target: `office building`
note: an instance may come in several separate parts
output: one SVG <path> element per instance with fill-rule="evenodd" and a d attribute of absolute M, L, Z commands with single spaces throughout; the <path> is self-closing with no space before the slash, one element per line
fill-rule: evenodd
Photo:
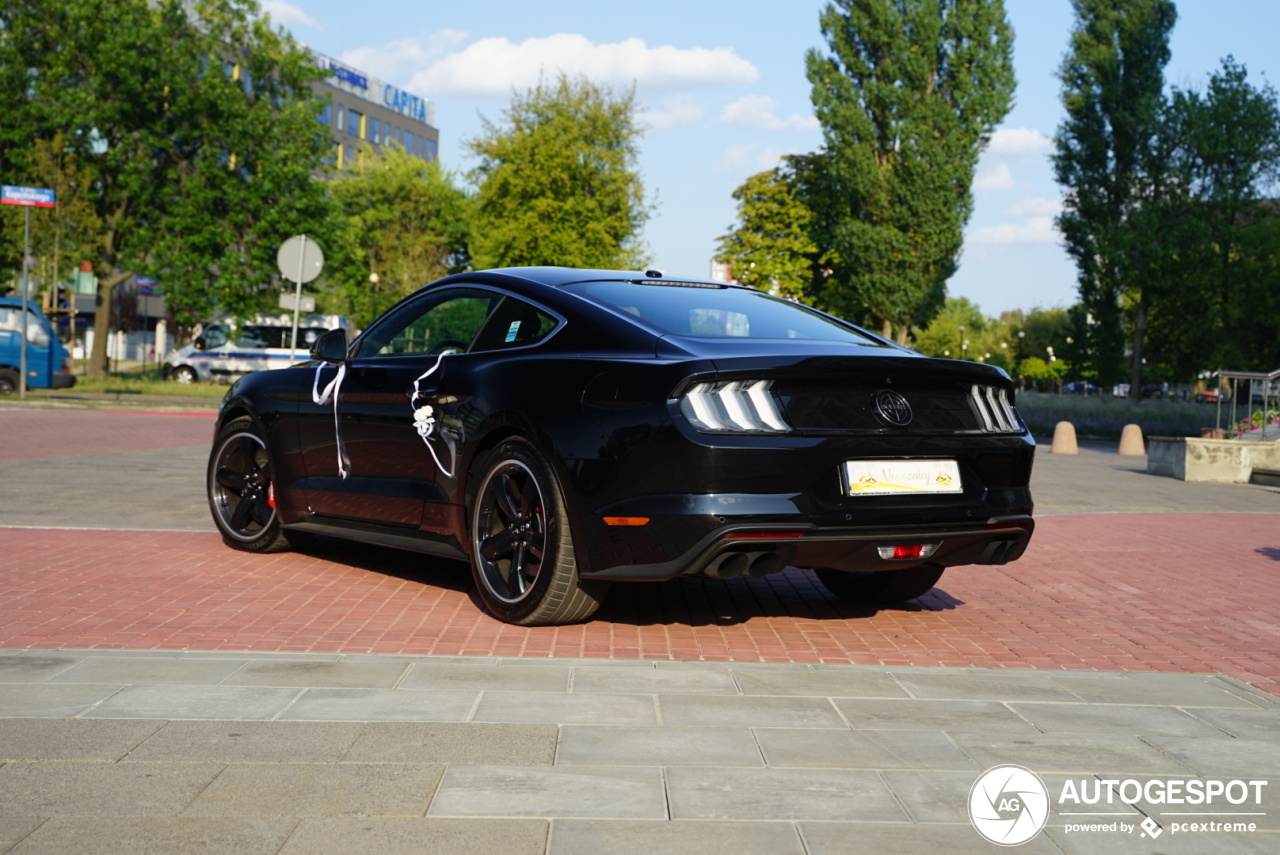
<path fill-rule="evenodd" d="M 366 143 L 376 151 L 397 144 L 411 154 L 429 162 L 438 158 L 439 131 L 435 126 L 434 105 L 426 99 L 408 92 L 316 51 L 310 51 L 318 64 L 329 75 L 314 87 L 318 94 L 329 97 L 330 102 L 321 117 L 321 122 L 329 127 L 334 149 L 327 163 L 339 169 L 347 169 Z"/>

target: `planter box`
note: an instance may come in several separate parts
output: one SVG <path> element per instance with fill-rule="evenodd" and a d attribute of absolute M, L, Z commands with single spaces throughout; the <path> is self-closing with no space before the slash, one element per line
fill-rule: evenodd
<path fill-rule="evenodd" d="M 1148 473 L 1186 481 L 1249 484 L 1253 469 L 1280 469 L 1280 441 L 1264 442 L 1201 438 L 1175 437 L 1150 437 L 1148 443 Z"/>

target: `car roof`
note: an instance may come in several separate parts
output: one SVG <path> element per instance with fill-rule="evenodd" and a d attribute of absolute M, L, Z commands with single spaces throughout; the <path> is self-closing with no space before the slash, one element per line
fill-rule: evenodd
<path fill-rule="evenodd" d="M 702 283 L 726 287 L 733 287 L 724 283 L 686 276 L 668 275 L 658 270 L 634 271 L 546 266 L 497 268 L 457 274 L 438 281 L 431 286 L 458 281 L 490 281 L 494 283 L 515 280 L 520 280 L 548 286 L 557 287 L 577 282 L 607 280 L 662 281 Z"/>

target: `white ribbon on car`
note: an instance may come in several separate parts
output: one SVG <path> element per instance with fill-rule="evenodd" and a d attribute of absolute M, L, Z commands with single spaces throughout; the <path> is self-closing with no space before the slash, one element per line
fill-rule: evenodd
<path fill-rule="evenodd" d="M 410 399 L 410 405 L 414 412 L 414 425 L 432 456 L 439 470 L 443 472 L 446 477 L 453 477 L 453 472 L 443 465 L 430 440 L 434 434 L 437 422 L 434 416 L 434 409 L 429 405 L 418 406 L 418 399 L 423 396 L 420 387 L 421 382 L 436 371 L 440 366 L 445 356 L 456 352 L 451 350 L 447 350 L 438 355 L 436 362 L 432 367 L 415 379 L 413 393 Z M 453 452 L 451 443 L 445 438 L 446 443 Z"/>
<path fill-rule="evenodd" d="M 336 374 L 332 381 L 321 391 L 319 387 L 321 372 L 327 363 L 317 365 L 313 381 L 312 399 L 315 404 L 322 406 L 332 399 L 334 418 L 338 468 L 341 478 L 345 479 L 348 475 L 350 470 L 350 464 L 345 447 L 340 426 L 339 403 L 339 393 L 346 371 L 346 363 L 340 363 Z"/>

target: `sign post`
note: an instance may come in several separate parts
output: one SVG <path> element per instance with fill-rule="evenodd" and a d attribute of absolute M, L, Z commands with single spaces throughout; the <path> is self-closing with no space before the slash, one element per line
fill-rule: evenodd
<path fill-rule="evenodd" d="M 5 185 L 0 188 L 0 204 L 20 205 L 24 207 L 24 244 L 22 270 L 23 274 L 22 298 L 20 369 L 19 397 L 26 398 L 28 371 L 27 349 L 31 323 L 34 319 L 29 305 L 30 295 L 30 207 L 55 208 L 55 194 L 52 189 Z"/>
<path fill-rule="evenodd" d="M 143 318 L 142 329 L 143 333 L 142 350 L 142 358 L 143 371 L 145 375 L 148 358 L 148 347 L 149 298 L 155 294 L 159 282 L 153 278 L 138 276 L 135 280 L 136 293 L 143 297 Z M 161 344 L 157 343 L 156 348 L 157 364 Z"/>
<path fill-rule="evenodd" d="M 296 284 L 293 306 L 293 315 L 290 354 L 290 361 L 296 360 L 296 352 L 299 311 L 303 301 L 301 292 L 302 284 L 310 282 L 317 278 L 323 268 L 324 256 L 320 246 L 305 235 L 297 235 L 286 240 L 278 250 L 277 263 L 281 276 L 287 280 L 292 279 Z"/>

